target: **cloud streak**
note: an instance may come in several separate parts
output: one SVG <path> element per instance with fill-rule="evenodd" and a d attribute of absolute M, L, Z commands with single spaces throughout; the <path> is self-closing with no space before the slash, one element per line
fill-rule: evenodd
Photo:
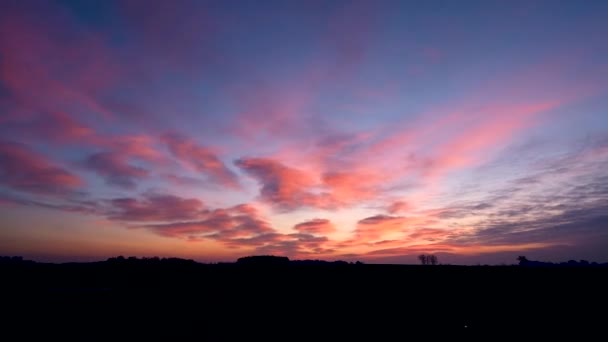
<path fill-rule="evenodd" d="M 101 152 L 90 155 L 84 162 L 84 166 L 88 169 L 93 171 L 102 177 L 108 185 L 130 189 L 136 188 L 137 182 L 140 180 L 149 176 L 149 171 L 141 167 L 132 165 L 128 161 L 126 156 L 115 152 Z"/>
<path fill-rule="evenodd" d="M 172 195 L 148 194 L 143 199 L 129 198 L 118 198 L 110 200 L 110 208 L 107 214 L 109 219 L 121 221 L 168 221 L 193 219 L 197 218 L 205 213 L 203 204 L 200 200 L 193 198 L 183 198 Z"/>
<path fill-rule="evenodd" d="M 60 195 L 77 189 L 84 185 L 84 181 L 79 177 L 65 169 L 60 167 L 42 155 L 22 144 L 5 141 L 0 141 L 0 184 L 16 190 L 37 194 L 56 195 Z"/>
<path fill-rule="evenodd" d="M 336 230 L 335 226 L 327 219 L 315 219 L 299 223 L 294 226 L 293 229 L 301 233 L 326 235 L 335 232 Z"/>
<path fill-rule="evenodd" d="M 199 215 L 199 219 L 194 221 L 184 221 L 156 224 L 147 224 L 139 226 L 154 232 L 162 236 L 183 238 L 195 241 L 202 239 L 211 239 L 234 245 L 246 245 L 248 241 L 253 241 L 260 236 L 274 233 L 274 229 L 263 219 L 259 215 L 258 211 L 254 207 L 244 204 L 224 209 L 217 209 L 206 212 Z"/>
<path fill-rule="evenodd" d="M 174 134 L 167 134 L 162 137 L 162 141 L 167 145 L 171 154 L 186 165 L 203 174 L 209 177 L 212 181 L 217 182 L 229 188 L 239 188 L 237 176 L 229 169 L 225 165 L 212 150 L 199 145 L 193 141 L 182 136 Z"/>

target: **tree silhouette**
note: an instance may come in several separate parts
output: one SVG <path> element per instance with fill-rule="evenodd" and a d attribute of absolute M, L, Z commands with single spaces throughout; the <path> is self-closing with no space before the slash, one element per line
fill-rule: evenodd
<path fill-rule="evenodd" d="M 438 258 L 434 255 L 430 254 L 428 255 L 422 254 L 418 256 L 418 258 L 422 265 L 437 265 L 438 261 Z"/>
<path fill-rule="evenodd" d="M 238 264 L 255 265 L 274 265 L 289 264 L 290 261 L 288 257 L 268 255 L 262 255 L 260 256 L 252 256 L 242 257 L 236 260 Z"/>
<path fill-rule="evenodd" d="M 518 256 L 517 259 L 519 261 L 519 265 L 524 265 L 528 263 L 530 261 L 524 256 Z"/>

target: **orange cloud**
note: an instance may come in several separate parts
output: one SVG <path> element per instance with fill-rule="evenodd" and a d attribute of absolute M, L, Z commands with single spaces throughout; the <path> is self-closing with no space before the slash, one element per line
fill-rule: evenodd
<path fill-rule="evenodd" d="M 377 179 L 375 179 L 375 175 L 363 172 L 329 172 L 322 175 L 323 184 L 331 195 L 333 201 L 344 205 L 348 205 L 368 199 L 374 198 L 379 193 L 376 187 L 378 184 Z"/>
<path fill-rule="evenodd" d="M 370 217 L 361 220 L 357 223 L 357 227 L 355 231 L 355 235 L 357 240 L 368 242 L 381 239 L 385 235 L 398 232 L 402 232 L 407 228 L 405 225 L 407 218 L 398 216 L 378 215 Z"/>

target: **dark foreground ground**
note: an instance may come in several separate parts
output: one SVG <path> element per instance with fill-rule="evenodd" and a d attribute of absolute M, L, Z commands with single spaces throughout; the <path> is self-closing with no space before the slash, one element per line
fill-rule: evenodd
<path fill-rule="evenodd" d="M 105 263 L 87 264 L 44 264 L 0 265 L 2 321 L 1 332 L 5 341 L 32 340 L 77 340 L 81 341 L 140 340 L 248 341 L 339 340 L 400 341 L 439 337 L 490 341 L 504 338 L 526 340 L 530 335 L 541 338 L 570 336 L 578 340 L 591 340 L 592 334 L 600 332 L 603 337 L 608 326 L 608 268 L 555 268 L 361 265 L 296 265 L 250 266 L 231 264 L 209 265 L 194 264 L 176 265 L 120 265 Z"/>

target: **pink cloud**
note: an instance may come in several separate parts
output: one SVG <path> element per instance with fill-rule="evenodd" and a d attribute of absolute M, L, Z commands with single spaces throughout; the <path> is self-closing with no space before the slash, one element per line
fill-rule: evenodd
<path fill-rule="evenodd" d="M 101 138 L 103 144 L 121 153 L 129 156 L 129 158 L 135 158 L 146 161 L 160 164 L 166 161 L 164 156 L 155 145 L 156 140 L 152 137 L 147 135 L 141 134 L 137 135 L 107 136 Z"/>
<path fill-rule="evenodd" d="M 167 164 L 168 158 L 157 148 L 155 139 L 151 136 L 142 134 L 134 135 L 117 135 L 103 134 L 92 129 L 75 120 L 72 116 L 64 112 L 56 112 L 50 113 L 42 112 L 32 120 L 12 121 L 7 125 L 7 133 L 21 139 L 28 138 L 37 140 L 46 144 L 51 143 L 54 148 L 76 145 L 89 148 L 94 147 L 105 149 L 105 151 L 92 154 L 85 160 L 84 165 L 89 169 L 94 171 L 105 179 L 108 184 L 133 188 L 137 180 L 148 176 L 148 171 L 142 166 L 134 166 L 133 161 L 160 166 Z"/>
<path fill-rule="evenodd" d="M 60 147 L 76 145 L 90 147 L 100 147 L 121 152 L 120 154 L 146 161 L 161 164 L 166 162 L 166 158 L 157 145 L 157 140 L 154 136 L 145 134 L 116 134 L 104 133 L 84 124 L 81 120 L 77 120 L 75 116 L 62 111 L 56 112 L 42 111 L 23 118 L 19 117 L 11 118 L 6 124 L 6 133 L 20 139 L 27 138 L 46 143 L 51 143 Z"/>
<path fill-rule="evenodd" d="M 328 219 L 317 219 L 319 218 L 299 223 L 294 226 L 293 229 L 301 233 L 314 234 L 320 234 L 322 235 L 331 233 L 337 230 L 335 227 Z"/>
<path fill-rule="evenodd" d="M 5 142 L 0 142 L 0 183 L 14 189 L 27 192 L 58 195 L 78 188 L 83 185 L 82 179 L 76 175 L 56 165 L 43 156 L 35 152 L 26 146 L 21 144 L 3 141 Z"/>
<path fill-rule="evenodd" d="M 212 180 L 230 188 L 239 188 L 237 176 L 229 169 L 225 165 L 212 150 L 199 145 L 193 141 L 182 136 L 174 134 L 167 134 L 162 137 L 162 141 L 167 145 L 172 155 L 185 164 L 209 177 Z"/>
<path fill-rule="evenodd" d="M 12 33 L 0 36 L 0 51 L 3 57 L 0 63 L 0 78 L 21 106 L 34 110 L 60 112 L 67 108 L 78 108 L 104 115 L 112 115 L 95 98 L 96 93 L 113 82 L 119 73 L 115 63 L 106 58 L 110 53 L 103 45 L 101 38 L 83 30 L 73 29 L 73 22 L 70 13 L 50 4 L 37 4 L 44 7 L 33 11 L 8 7 L 0 17 L 0 31 Z M 64 67 L 69 64 L 69 68 Z M 30 96 L 35 93 L 35 97 Z"/>
<path fill-rule="evenodd" d="M 213 67 L 224 60 L 210 46 L 214 31 L 211 17 L 202 18 L 204 14 L 200 7 L 195 11 L 179 4 L 170 6 L 159 3 L 147 5 L 143 11 L 139 5 L 125 4 L 117 7 L 130 22 L 125 38 L 130 43 L 118 48 L 112 42 L 112 38 L 108 33 L 91 28 L 83 29 L 81 20 L 67 7 L 52 3 L 26 4 L 16 2 L 11 5 L 4 6 L 0 18 L 0 32 L 11 32 L 0 36 L 0 80 L 10 94 L 12 104 L 16 107 L 7 115 L 18 116 L 23 113 L 64 113 L 73 117 L 102 120 L 106 122 L 121 123 L 134 117 L 126 112 L 145 112 L 145 118 L 138 117 L 138 125 L 149 127 L 157 114 L 140 105 L 142 92 L 148 95 L 159 90 L 151 86 L 158 79 L 168 75 L 189 78 L 200 66 Z M 65 136 L 58 136 L 53 125 L 70 123 L 50 123 L 47 127 L 32 127 L 32 133 L 49 129 L 48 135 L 62 143 L 83 138 L 84 131 L 79 132 L 59 129 Z M 48 122 L 56 114 L 52 114 L 33 124 Z"/>
<path fill-rule="evenodd" d="M 396 189 L 406 189 L 410 187 L 428 188 L 428 196 L 448 173 L 476 166 L 488 159 L 496 148 L 508 143 L 520 132 L 538 123 L 542 114 L 559 106 L 559 100 L 508 105 L 492 104 L 481 105 L 461 104 L 457 108 L 428 115 L 404 129 L 390 129 L 395 133 L 375 132 L 356 134 L 361 138 L 344 137 L 312 145 L 308 142 L 295 142 L 292 146 L 283 149 L 272 158 L 243 158 L 235 164 L 261 183 L 260 197 L 267 202 L 283 210 L 293 210 L 305 206 L 326 209 L 333 209 L 378 200 L 390 201 L 388 193 Z M 407 199 L 407 206 L 403 203 L 389 204 L 387 210 L 393 214 L 413 209 L 426 198 L 419 194 Z M 302 165 L 305 169 L 285 165 L 284 160 L 295 166 Z"/>
<path fill-rule="evenodd" d="M 387 211 L 388 213 L 393 214 L 394 214 L 402 212 L 407 212 L 410 208 L 411 210 L 411 206 L 408 202 L 400 201 L 395 201 L 388 206 Z"/>
<path fill-rule="evenodd" d="M 482 153 L 496 146 L 509 141 L 518 132 L 537 123 L 539 114 L 559 106 L 559 101 L 546 102 L 505 106 L 495 105 L 482 108 L 478 113 L 489 118 L 479 123 L 470 126 L 438 148 L 433 163 L 428 171 L 430 175 L 434 176 L 479 163 L 482 159 Z"/>
<path fill-rule="evenodd" d="M 256 179 L 261 184 L 260 198 L 266 202 L 282 210 L 289 211 L 304 207 L 310 207 L 330 210 L 350 206 L 363 200 L 371 199 L 378 194 L 377 188 L 381 178 L 379 174 L 373 174 L 365 170 L 358 172 L 330 172 L 319 174 L 318 170 L 302 170 L 288 166 L 274 159 L 264 158 L 241 158 L 235 162 L 235 165 Z"/>
<path fill-rule="evenodd" d="M 315 180 L 308 175 L 303 171 L 286 166 L 281 163 L 271 159 L 257 158 L 243 158 L 235 161 L 235 165 L 246 172 L 254 178 L 258 180 L 261 185 L 260 194 L 261 199 L 283 210 L 292 210 L 304 206 L 322 206 L 322 195 L 315 194 L 310 191 L 315 185 Z"/>
<path fill-rule="evenodd" d="M 318 168 L 322 169 L 334 169 L 338 166 L 349 171 L 345 174 L 338 171 L 325 171 L 325 183 L 332 198 L 336 202 L 352 200 L 358 203 L 362 201 L 381 198 L 386 195 L 386 191 L 391 188 L 407 186 L 406 179 L 415 180 L 414 186 L 423 187 L 438 183 L 443 177 L 451 172 L 478 165 L 487 159 L 496 147 L 509 143 L 516 134 L 538 123 L 542 114 L 558 106 L 560 101 L 549 101 L 506 106 L 490 105 L 454 110 L 433 120 L 411 124 L 411 128 L 400 130 L 377 139 L 373 136 L 369 139 L 370 143 L 361 145 L 355 149 L 345 147 L 338 151 L 333 151 Z M 402 204 L 391 204 L 387 208 L 390 214 L 414 209 L 418 201 L 424 200 L 423 196 L 416 196 L 416 200 L 408 199 L 409 209 Z M 339 155 L 348 162 L 333 166 L 334 155 Z"/>
<path fill-rule="evenodd" d="M 374 198 L 378 193 L 379 180 L 376 173 L 355 170 L 347 172 L 327 172 L 322 175 L 323 184 L 328 190 L 334 202 L 346 206 L 369 199 Z"/>

